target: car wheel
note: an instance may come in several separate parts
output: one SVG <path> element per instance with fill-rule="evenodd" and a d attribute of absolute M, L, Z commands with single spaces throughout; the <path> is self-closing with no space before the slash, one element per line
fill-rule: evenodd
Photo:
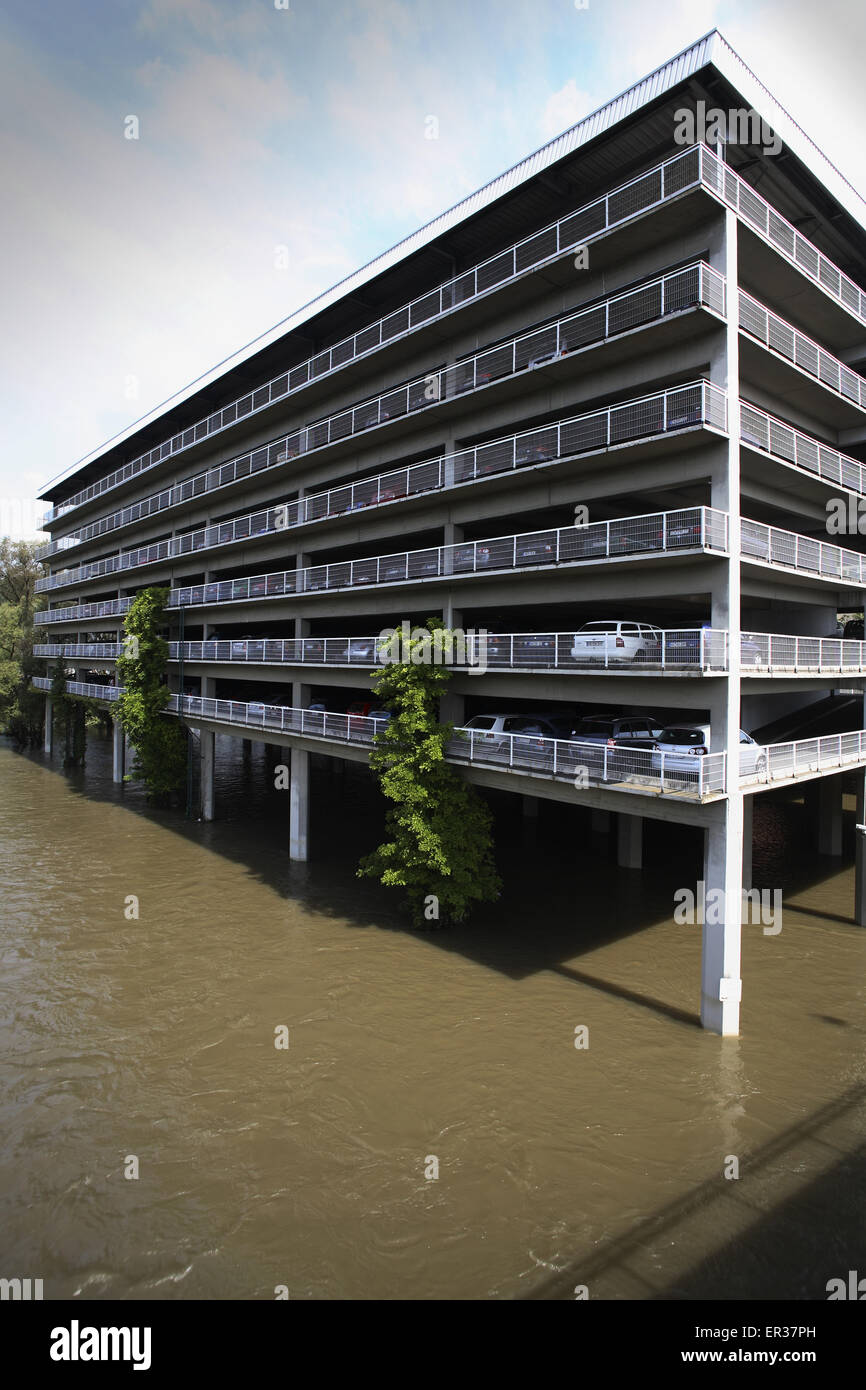
<path fill-rule="evenodd" d="M 634 661 L 641 661 L 645 660 L 646 654 L 644 649 L 639 649 L 635 652 Z"/>

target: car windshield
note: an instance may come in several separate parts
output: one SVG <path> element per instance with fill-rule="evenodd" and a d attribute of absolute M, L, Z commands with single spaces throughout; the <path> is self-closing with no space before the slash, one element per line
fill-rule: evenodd
<path fill-rule="evenodd" d="M 658 737 L 658 742 L 663 744 L 684 745 L 704 745 L 707 741 L 707 735 L 701 730 L 674 727 L 664 729 Z"/>
<path fill-rule="evenodd" d="M 468 721 L 466 727 L 476 729 L 487 730 L 493 728 L 495 721 L 493 717 L 476 716 Z"/>
<path fill-rule="evenodd" d="M 608 720 L 586 719 L 578 722 L 574 730 L 574 734 L 578 738 L 582 735 L 601 735 L 607 737 L 612 735 L 614 730 L 614 723 Z"/>
<path fill-rule="evenodd" d="M 585 623 L 580 630 L 581 633 L 616 633 L 619 625 L 615 622 L 599 622 Z"/>

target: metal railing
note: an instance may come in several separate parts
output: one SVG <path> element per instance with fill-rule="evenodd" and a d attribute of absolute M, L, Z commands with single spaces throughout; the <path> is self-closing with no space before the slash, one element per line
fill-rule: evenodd
<path fill-rule="evenodd" d="M 526 735 L 496 734 L 492 743 L 486 733 L 459 727 L 447 745 L 446 758 L 450 762 L 496 767 L 508 771 L 523 771 L 574 783 L 579 778 L 583 785 L 627 786 L 635 792 L 701 799 L 724 791 L 724 755 L 711 755 L 696 761 L 694 771 L 670 773 L 666 766 L 667 756 L 650 750 L 571 740 L 547 739 Z M 373 717 L 202 697 L 172 695 L 169 710 L 190 719 L 200 718 L 260 729 L 274 735 L 287 734 L 370 747 L 383 728 L 383 720 Z"/>
<path fill-rule="evenodd" d="M 862 409 L 866 409 L 866 380 L 814 341 L 741 289 L 739 295 L 739 329 L 812 377 L 824 386 Z"/>
<path fill-rule="evenodd" d="M 43 520 L 48 525 L 78 506 L 189 447 L 245 419 L 315 380 L 419 327 L 501 287 L 516 278 L 666 202 L 699 184 L 735 211 L 763 239 L 845 309 L 866 323 L 866 294 L 745 181 L 703 144 L 690 148 L 453 279 L 342 342 L 301 363 L 174 436 L 49 510 Z"/>
<path fill-rule="evenodd" d="M 475 668 L 583 672 L 594 669 L 723 672 L 728 670 L 728 633 L 720 628 L 659 629 L 651 641 L 626 634 L 617 647 L 618 635 L 592 632 L 467 633 L 442 663 L 458 670 Z M 204 663 L 300 665 L 371 668 L 395 659 L 391 639 L 378 636 L 190 640 L 182 644 L 183 660 Z M 790 674 L 866 674 L 866 642 L 859 640 L 745 632 L 741 633 L 741 664 L 744 677 L 774 670 Z M 66 643 L 35 645 L 34 656 L 45 659 L 58 657 L 116 659 L 122 652 L 122 643 Z M 176 662 L 181 654 L 181 643 L 169 642 L 169 659 Z M 596 650 L 578 646 L 579 642 L 595 645 Z"/>
<path fill-rule="evenodd" d="M 472 541 L 229 580 L 182 587 L 172 590 L 167 606 L 197 606 L 293 594 L 490 573 L 495 571 L 622 558 L 629 555 L 678 552 L 687 549 L 705 549 L 722 552 L 727 548 L 728 514 L 712 508 L 695 507 L 674 511 Z"/>
<path fill-rule="evenodd" d="M 789 673 L 866 673 L 866 642 L 852 639 L 744 632 L 742 636 L 741 661 L 744 676 L 759 669 Z"/>
<path fill-rule="evenodd" d="M 851 732 L 764 746 L 763 751 L 764 757 L 752 771 L 741 773 L 741 784 L 768 784 L 782 780 L 793 780 L 822 771 L 831 771 L 838 768 L 863 764 L 866 760 L 866 729 Z"/>
<path fill-rule="evenodd" d="M 741 401 L 740 414 L 740 440 L 829 483 L 832 483 L 866 496 L 866 465 L 807 435 L 746 401 Z"/>
<path fill-rule="evenodd" d="M 700 145 L 700 176 L 703 186 L 731 208 L 763 239 L 835 301 L 862 322 L 866 324 L 866 293 L 782 216 L 743 179 L 704 145 Z"/>
<path fill-rule="evenodd" d="M 725 431 L 727 420 L 726 392 L 704 379 L 691 383 L 447 454 L 356 482 L 339 485 L 325 491 L 202 528 L 171 539 L 154 542 L 132 551 L 37 580 L 38 589 L 52 589 L 211 548 L 276 534 L 284 530 L 459 485 L 482 478 L 547 463 L 620 444 L 701 425 Z"/>
<path fill-rule="evenodd" d="M 83 604 L 59 609 L 38 610 L 34 614 L 34 624 L 39 625 L 93 617 L 109 617 L 123 615 L 128 611 L 133 601 L 131 597 Z"/>
<path fill-rule="evenodd" d="M 171 505 L 211 490 L 215 476 L 221 486 L 356 435 L 532 369 L 543 367 L 572 353 L 585 350 L 618 335 L 651 325 L 670 314 L 701 305 L 710 308 L 724 295 L 724 279 L 704 262 L 698 262 L 509 340 L 442 369 L 434 371 L 290 433 L 278 440 L 165 490 Z M 37 588 L 78 581 L 64 577 L 66 571 L 37 580 Z M 119 567 L 120 556 L 93 564 L 110 567 L 100 570 L 87 566 L 89 573 L 107 573 Z M 204 477 L 206 485 L 195 487 Z M 129 512 L 143 507 L 139 502 Z"/>
<path fill-rule="evenodd" d="M 568 780 L 576 786 L 607 785 L 637 793 L 667 795 L 699 801 L 726 794 L 726 753 L 711 753 L 695 758 L 693 768 L 683 753 L 667 752 L 659 746 L 649 749 L 609 743 L 544 738 L 530 734 L 506 734 L 459 727 L 447 746 L 447 760 Z M 384 726 L 381 718 L 205 697 L 171 695 L 165 712 L 275 732 L 363 746 L 371 746 Z M 866 763 L 866 729 L 817 738 L 751 747 L 740 756 L 740 785 L 767 784 Z M 122 687 L 67 681 L 66 690 L 71 694 L 114 702 L 122 692 Z M 50 692 L 51 679 L 33 676 L 32 686 Z"/>
<path fill-rule="evenodd" d="M 441 663 L 454 669 L 561 670 L 587 674 L 596 669 L 724 673 L 728 668 L 728 632 L 721 628 L 656 629 L 654 637 L 582 631 L 505 633 L 468 632 Z M 193 662 L 241 663 L 361 667 L 366 670 L 398 658 L 400 633 L 398 628 L 396 650 L 389 636 L 219 639 L 183 642 L 183 658 Z M 743 676 L 775 669 L 787 673 L 866 673 L 866 642 L 860 640 L 794 636 L 742 632 L 740 655 Z M 68 647 L 34 652 L 38 655 L 95 655 Z M 181 643 L 169 642 L 170 661 L 177 661 L 181 653 Z"/>
<path fill-rule="evenodd" d="M 856 551 L 852 551 L 812 538 L 742 518 L 741 523 L 741 553 L 744 560 L 759 560 L 772 565 L 829 581 L 839 581 L 858 588 L 866 585 L 866 555 Z"/>
<path fill-rule="evenodd" d="M 178 588 L 171 591 L 167 607 L 199 606 L 382 584 L 394 584 L 536 567 L 620 559 L 630 555 L 670 553 L 687 549 L 702 549 L 725 553 L 728 546 L 728 514 L 710 507 L 693 508 L 454 544 Z M 742 517 L 741 522 L 741 558 L 854 587 L 866 587 L 866 555 Z M 125 613 L 133 600 L 127 598 L 63 609 L 43 610 L 33 616 L 37 625 Z"/>
<path fill-rule="evenodd" d="M 43 519 L 48 524 L 72 509 L 203 440 L 246 419 L 317 380 L 431 322 L 449 314 L 582 245 L 586 244 L 701 183 L 699 149 L 696 145 L 546 227 L 389 314 L 346 339 L 300 363 L 182 431 L 49 510 Z"/>
<path fill-rule="evenodd" d="M 66 693 L 81 696 L 112 701 L 116 700 L 122 692 L 123 687 L 67 680 L 65 686 Z M 50 678 L 42 677 L 32 677 L 32 684 L 37 689 L 50 692 L 52 682 Z"/>
<path fill-rule="evenodd" d="M 87 643 L 39 644 L 33 646 L 33 656 L 40 658 L 48 658 L 62 656 L 68 657 L 116 659 L 122 652 L 122 643 L 116 643 Z"/>

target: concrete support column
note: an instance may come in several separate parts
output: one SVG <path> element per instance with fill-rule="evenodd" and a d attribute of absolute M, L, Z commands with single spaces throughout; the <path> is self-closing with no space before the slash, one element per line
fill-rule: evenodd
<path fill-rule="evenodd" d="M 743 796 L 735 795 L 718 804 L 718 820 L 705 831 L 704 881 L 705 887 L 704 922 L 702 928 L 701 1021 L 704 1028 L 724 1036 L 736 1036 L 739 1031 L 739 1013 L 742 985 L 740 974 L 742 909 Z"/>
<path fill-rule="evenodd" d="M 866 926 L 866 830 L 856 830 L 855 835 L 855 863 L 854 918 L 855 923 L 861 926 Z M 866 825 L 866 769 L 859 769 L 857 775 L 856 825 L 861 826 Z"/>
<path fill-rule="evenodd" d="M 843 800 L 841 775 L 833 775 L 819 779 L 818 806 L 818 846 L 819 854 L 835 857 L 840 857 L 842 853 L 842 806 Z"/>
<path fill-rule="evenodd" d="M 44 740 L 43 744 L 44 752 L 51 755 L 53 751 L 53 696 L 47 695 L 45 699 L 44 724 Z"/>
<path fill-rule="evenodd" d="M 713 451 L 711 467 L 711 506 L 727 515 L 727 557 L 715 568 L 711 594 L 711 620 L 713 628 L 729 630 L 729 670 L 710 698 L 711 755 L 726 754 L 725 776 L 726 800 L 716 803 L 714 822 L 706 829 L 704 874 L 706 901 L 703 927 L 701 1015 L 702 1027 L 727 1037 L 738 1034 L 741 991 L 740 965 L 742 912 L 744 799 L 740 785 L 739 737 L 741 721 L 741 533 L 738 230 L 736 215 L 728 209 L 720 211 L 711 242 L 710 263 L 726 277 L 725 323 L 710 361 L 710 379 L 727 393 L 727 438 Z"/>
<path fill-rule="evenodd" d="M 290 785 L 290 795 L 289 856 L 292 861 L 305 862 L 308 858 L 309 806 L 309 753 L 294 747 L 291 758 Z"/>
<path fill-rule="evenodd" d="M 306 708 L 310 702 L 310 686 L 304 682 L 293 680 L 291 688 L 291 703 L 294 708 Z M 303 617 L 294 617 L 294 637 L 298 639 L 308 636 L 310 631 L 310 620 Z M 308 557 L 298 556 L 298 567 L 301 568 L 301 560 L 307 561 Z"/>
<path fill-rule="evenodd" d="M 125 770 L 125 743 L 123 726 L 116 720 L 113 725 L 113 753 L 112 782 L 122 784 Z"/>
<path fill-rule="evenodd" d="M 641 869 L 642 863 L 643 817 L 621 812 L 617 814 L 617 862 L 620 867 L 632 869 Z"/>
<path fill-rule="evenodd" d="M 742 884 L 744 889 L 749 890 L 752 886 L 753 819 L 755 795 L 743 796 L 743 861 Z"/>
<path fill-rule="evenodd" d="M 201 758 L 201 817 L 203 821 L 212 821 L 214 817 L 214 775 L 215 753 L 215 734 L 201 729 L 200 734 Z"/>

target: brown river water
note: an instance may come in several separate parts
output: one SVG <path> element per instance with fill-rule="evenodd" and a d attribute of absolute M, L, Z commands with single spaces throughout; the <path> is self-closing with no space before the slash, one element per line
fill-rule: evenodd
<path fill-rule="evenodd" d="M 294 1299 L 574 1299 L 576 1285 L 603 1299 L 826 1299 L 826 1281 L 866 1267 L 866 1087 L 865 930 L 852 926 L 854 801 L 846 797 L 844 859 L 820 859 L 801 792 L 763 796 L 755 809 L 755 885 L 783 889 L 783 929 L 775 936 L 744 927 L 742 1037 L 722 1040 L 697 1027 L 701 928 L 673 923 L 673 890 L 700 877 L 702 848 L 694 831 L 650 823 L 643 872 L 618 870 L 612 837 L 592 836 L 586 811 L 542 804 L 537 823 L 523 822 L 516 797 L 494 800 L 504 897 L 457 930 L 409 932 L 389 891 L 353 876 L 358 857 L 377 843 L 383 808 L 365 770 L 313 758 L 311 863 L 287 861 L 287 792 L 275 792 L 261 744 L 244 760 L 239 740 L 218 739 L 217 821 L 207 826 L 148 808 L 139 789 L 111 785 L 109 742 L 92 735 L 86 771 L 66 774 L 40 754 L 21 756 L 0 740 L 0 1039 L 0 1276 L 43 1278 L 45 1298 L 272 1299 L 279 1285 Z M 124 916 L 128 895 L 139 897 L 139 919 Z M 289 1028 L 287 1050 L 274 1047 L 279 1026 Z M 574 1047 L 578 1026 L 588 1027 L 588 1048 Z"/>

